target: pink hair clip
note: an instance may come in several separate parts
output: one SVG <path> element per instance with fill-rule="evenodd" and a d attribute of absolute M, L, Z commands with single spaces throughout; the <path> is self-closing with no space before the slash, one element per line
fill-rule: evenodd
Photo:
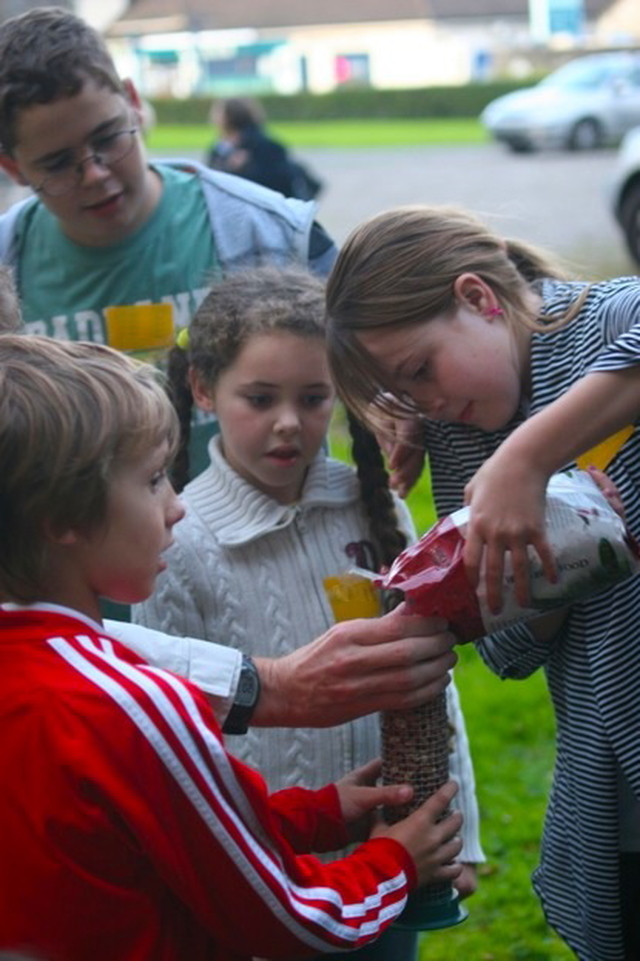
<path fill-rule="evenodd" d="M 500 316 L 504 314 L 504 310 L 499 306 L 493 306 L 486 309 L 485 314 L 486 317 L 493 317 Z"/>

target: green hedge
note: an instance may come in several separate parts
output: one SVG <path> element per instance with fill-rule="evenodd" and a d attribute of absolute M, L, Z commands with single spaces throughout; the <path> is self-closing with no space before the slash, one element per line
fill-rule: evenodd
<path fill-rule="evenodd" d="M 497 96 L 533 82 L 531 77 L 526 84 L 507 81 L 401 90 L 345 89 L 325 94 L 263 95 L 258 98 L 269 119 L 276 121 L 360 119 L 372 118 L 377 119 L 447 118 L 477 116 L 486 104 Z M 206 122 L 212 99 L 199 97 L 184 100 L 168 99 L 156 99 L 152 101 L 159 124 L 197 124 Z"/>

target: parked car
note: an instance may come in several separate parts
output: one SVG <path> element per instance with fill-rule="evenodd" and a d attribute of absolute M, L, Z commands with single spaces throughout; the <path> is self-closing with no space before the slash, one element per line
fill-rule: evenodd
<path fill-rule="evenodd" d="M 614 215 L 623 231 L 627 247 L 633 259 L 640 265 L 640 127 L 636 127 L 626 134 L 619 148 L 609 186 L 610 202 Z"/>
<path fill-rule="evenodd" d="M 594 53 L 575 58 L 549 74 L 536 85 L 504 95 L 490 102 L 480 115 L 480 119 L 496 140 L 504 143 L 513 151 L 522 152 L 543 148 L 584 150 L 618 142 L 629 129 L 640 123 L 640 51 L 621 51 Z"/>

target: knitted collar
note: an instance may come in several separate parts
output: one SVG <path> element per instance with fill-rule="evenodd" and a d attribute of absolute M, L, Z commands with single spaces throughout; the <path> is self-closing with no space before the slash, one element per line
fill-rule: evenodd
<path fill-rule="evenodd" d="M 359 485 L 354 470 L 345 464 L 327 457 L 324 451 L 319 452 L 309 468 L 300 500 L 294 504 L 281 504 L 246 481 L 230 466 L 221 453 L 219 434 L 209 442 L 210 466 L 186 487 L 183 495 L 189 511 L 197 512 L 205 524 L 213 530 L 219 543 L 229 546 L 245 544 L 275 530 L 287 527 L 297 518 L 317 508 L 341 508 L 357 501 L 360 496 Z"/>

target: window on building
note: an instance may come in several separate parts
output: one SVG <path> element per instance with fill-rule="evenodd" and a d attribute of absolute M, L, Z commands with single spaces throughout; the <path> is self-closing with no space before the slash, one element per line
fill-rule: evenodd
<path fill-rule="evenodd" d="M 338 86 L 368 86 L 370 83 L 370 66 L 368 54 L 340 54 L 335 59 L 335 73 L 336 81 Z"/>

